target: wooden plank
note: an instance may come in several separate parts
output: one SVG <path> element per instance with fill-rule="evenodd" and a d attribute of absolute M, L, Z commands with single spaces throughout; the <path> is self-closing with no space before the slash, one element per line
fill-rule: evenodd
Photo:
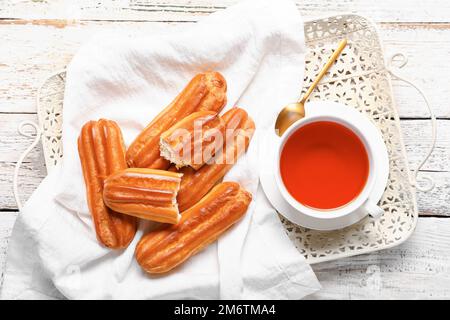
<path fill-rule="evenodd" d="M 419 174 L 419 178 L 423 174 L 433 179 L 436 185 L 434 189 L 428 193 L 418 192 L 417 195 L 418 208 L 420 216 L 450 216 L 450 210 L 449 206 L 450 200 L 450 172 L 424 172 Z M 32 162 L 23 164 L 20 170 L 19 177 L 19 190 L 22 202 L 25 202 L 37 187 L 46 175 L 45 165 L 41 162 Z M 17 210 L 12 191 L 12 180 L 14 168 L 14 163 L 8 163 L 0 162 L 0 169 L 2 173 L 0 176 L 0 214 L 2 210 Z"/>
<path fill-rule="evenodd" d="M 424 215 L 450 215 L 449 203 L 450 199 L 450 120 L 438 120 L 438 139 L 436 150 L 425 167 L 422 174 L 431 175 L 436 181 L 436 189 L 429 193 L 418 193 L 419 212 Z M 11 210 L 16 208 L 12 192 L 12 179 L 15 162 L 30 143 L 30 139 L 19 135 L 17 131 L 18 124 L 24 120 L 38 121 L 36 115 L 32 114 L 25 115 L 19 114 L 0 114 L 0 173 L 0 209 L 6 209 Z M 402 120 L 401 124 L 406 148 L 412 170 L 420 162 L 431 144 L 429 122 L 425 120 Z M 20 172 L 20 189 L 24 199 L 28 198 L 46 174 L 41 145 L 25 159 L 25 163 Z"/>
<path fill-rule="evenodd" d="M 33 139 L 20 135 L 17 128 L 22 121 L 32 121 L 37 123 L 37 114 L 0 114 L 0 163 L 13 163 L 17 161 L 20 155 L 31 143 Z M 42 144 L 40 142 L 37 147 L 32 150 L 25 160 L 25 162 L 30 163 L 42 164 L 43 162 Z M 29 127 L 25 127 L 26 133 L 31 134 L 35 133 L 33 128 Z"/>
<path fill-rule="evenodd" d="M 450 245 L 450 219 L 442 218 L 420 218 L 415 233 L 404 243 L 397 247 L 369 254 L 314 265 L 313 267 L 323 287 L 321 291 L 309 297 L 309 299 L 405 299 L 450 298 L 450 257 L 447 252 Z M 16 217 L 16 213 L 0 213 L 0 279 L 2 278 L 6 257 L 8 240 Z"/>
<path fill-rule="evenodd" d="M 418 205 L 419 215 L 424 216 L 445 216 L 450 217 L 450 172 L 422 172 L 419 174 L 419 178 L 422 176 L 427 176 L 434 180 L 435 184 L 435 188 L 431 191 L 426 193 L 422 192 L 417 192 L 417 199 Z"/>
<path fill-rule="evenodd" d="M 20 135 L 17 130 L 18 125 L 23 121 L 37 121 L 37 116 L 34 114 L 0 114 L 0 162 L 16 162 L 20 154 L 30 143 L 32 139 Z M 414 169 L 425 156 L 431 144 L 431 122 L 428 120 L 401 120 L 401 126 L 405 145 L 411 168 Z M 437 120 L 437 129 L 438 139 L 435 150 L 423 169 L 425 171 L 450 171 L 450 120 Z M 25 161 L 38 163 L 42 162 L 42 151 L 40 143 L 39 147 L 32 151 Z M 32 133 L 33 129 L 29 128 L 27 132 Z"/>
<path fill-rule="evenodd" d="M 87 25 L 77 23 L 72 25 L 68 25 L 63 28 L 55 27 L 53 22 L 48 22 L 44 25 L 31 24 L 27 25 L 9 23 L 0 25 L 0 38 L 2 42 L 0 49 L 0 112 L 29 113 L 36 113 L 35 96 L 38 88 L 49 74 L 64 68 L 68 64 L 80 45 L 94 34 L 100 32 L 112 32 L 127 27 L 135 27 L 150 32 L 162 25 L 151 23 L 91 23 Z"/>
<path fill-rule="evenodd" d="M 400 25 L 382 25 L 379 29 L 380 38 L 384 44 L 385 52 L 385 56 L 387 60 L 395 53 L 404 53 L 408 59 L 408 64 L 403 68 L 399 70 L 395 69 L 396 73 L 405 78 L 411 81 L 422 89 L 426 95 L 436 115 L 443 118 L 450 118 L 450 97 L 448 94 L 448 84 L 450 81 L 450 65 L 438 62 L 445 56 L 448 56 L 450 52 L 450 24 L 438 25 L 416 25 L 412 24 Z M 409 118 L 418 117 L 429 117 L 425 104 L 422 98 L 417 91 L 410 86 L 400 81 L 393 81 L 393 90 L 400 116 Z"/>
<path fill-rule="evenodd" d="M 396 247 L 370 254 L 318 264 L 312 267 L 323 287 L 321 291 L 309 297 L 311 299 L 450 299 L 450 255 L 448 254 L 450 246 L 450 219 L 440 218 L 420 218 L 414 234 L 404 243 Z"/>
<path fill-rule="evenodd" d="M 405 146 L 411 169 L 415 169 L 426 155 L 432 143 L 431 122 L 430 120 L 400 120 Z M 437 140 L 435 149 L 425 165 L 422 169 L 423 171 L 450 172 L 450 120 L 437 120 Z"/>
<path fill-rule="evenodd" d="M 149 0 L 104 0 L 97 2 L 82 0 L 75 3 L 63 0 L 44 1 L 40 0 L 3 0 L 0 5 L 0 37 L 3 41 L 0 49 L 0 156 L 0 208 L 15 209 L 11 191 L 11 180 L 14 161 L 30 141 L 16 135 L 15 127 L 21 119 L 35 119 L 34 96 L 38 85 L 47 74 L 66 65 L 81 43 L 95 32 L 127 27 L 144 27 L 150 32 L 160 25 L 157 21 L 190 22 L 235 3 L 238 0 L 195 0 L 187 2 L 182 0 L 165 0 L 156 2 Z M 450 228 L 450 219 L 420 218 L 417 230 L 410 240 L 398 247 L 372 254 L 321 264 L 313 266 L 325 289 L 310 298 L 315 299 L 332 298 L 376 299 L 385 298 L 450 298 L 450 259 L 448 255 Z M 439 118 L 450 118 L 448 87 L 450 67 L 439 61 L 447 61 L 450 50 L 450 19 L 448 15 L 450 4 L 447 0 L 437 0 L 432 3 L 415 0 L 411 1 L 367 0 L 298 0 L 297 6 L 306 18 L 349 12 L 370 16 L 380 24 L 380 35 L 384 42 L 387 55 L 399 51 L 408 54 L 410 63 L 401 73 L 423 87 Z M 437 181 L 437 188 L 428 194 L 418 193 L 418 201 L 421 214 L 438 215 L 450 215 L 449 121 L 439 121 L 437 149 L 424 169 Z M 424 154 L 429 143 L 429 129 L 424 121 L 401 121 L 404 131 L 406 148 L 413 164 L 417 164 Z M 401 117 L 408 118 L 426 117 L 421 100 L 415 91 L 399 82 L 394 82 L 394 91 Z M 21 179 L 24 195 L 23 199 L 27 198 L 45 175 L 42 152 L 39 148 L 31 154 L 21 171 Z M 5 259 L 7 241 L 16 213 L 0 212 L 0 279 Z M 111 24 L 105 21 L 129 21 Z M 134 22 L 145 20 L 151 23 Z M 11 122 L 9 116 L 17 118 Z M 20 113 L 33 113 L 26 116 Z"/>
<path fill-rule="evenodd" d="M 46 170 L 43 162 L 29 162 L 27 163 L 23 163 L 19 172 L 19 179 L 18 177 L 20 199 L 24 204 L 46 175 Z M 13 187 L 12 182 L 15 163 L 4 162 L 0 162 L 0 215 L 2 210 L 17 210 L 17 208 L 13 194 Z"/>
<path fill-rule="evenodd" d="M 0 37 L 2 41 L 0 48 L 0 106 L 0 112 L 31 113 L 35 112 L 35 97 L 36 91 L 39 86 L 49 74 L 66 66 L 81 44 L 94 34 L 100 32 L 113 32 L 120 29 L 138 30 L 150 33 L 166 26 L 161 23 L 127 22 L 75 22 L 62 25 L 57 22 L 44 20 L 37 24 L 17 24 L 17 21 L 0 21 Z M 450 50 L 450 23 L 444 28 L 440 25 L 428 27 L 413 25 L 389 25 L 380 27 L 380 34 L 385 43 L 386 57 L 396 52 L 404 52 L 409 56 L 410 64 L 399 72 L 420 85 L 427 94 L 435 112 L 440 118 L 450 118 L 450 97 L 447 93 L 450 80 L 450 65 L 435 61 L 446 61 Z M 401 117 L 410 118 L 427 117 L 427 113 L 422 99 L 415 90 L 401 82 L 394 80 L 394 95 L 396 99 Z"/>
<path fill-rule="evenodd" d="M 0 17 L 7 18 L 42 19 L 70 19 L 103 20 L 190 21 L 196 21 L 201 17 L 225 8 L 241 0 L 193 0 L 189 1 L 181 0 L 161 0 L 156 2 L 152 0 L 104 0 L 100 1 L 82 0 L 76 1 L 54 0 L 50 1 L 34 0 L 3 0 L 0 9 Z M 403 0 L 399 1 L 381 0 L 376 1 L 368 0 L 325 0 L 321 1 L 309 0 L 296 0 L 297 6 L 304 16 L 309 17 L 347 13 L 352 13 L 369 16 L 379 22 L 450 22 L 447 12 L 450 10 L 450 3 L 445 0 L 435 0 L 431 2 L 416 0 Z"/>

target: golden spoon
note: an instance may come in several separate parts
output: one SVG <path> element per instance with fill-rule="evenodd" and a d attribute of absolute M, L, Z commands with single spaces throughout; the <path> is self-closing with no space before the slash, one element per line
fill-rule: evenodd
<path fill-rule="evenodd" d="M 296 103 L 289 104 L 282 109 L 278 115 L 275 125 L 275 129 L 276 133 L 280 136 L 295 122 L 305 116 L 305 112 L 304 105 L 312 92 L 331 66 L 335 61 L 341 53 L 347 44 L 347 40 L 343 39 L 339 44 L 338 48 L 335 51 L 324 66 L 301 100 Z"/>

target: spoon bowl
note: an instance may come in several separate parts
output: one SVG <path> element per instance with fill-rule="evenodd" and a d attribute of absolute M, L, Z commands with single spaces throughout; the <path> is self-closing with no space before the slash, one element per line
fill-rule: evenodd
<path fill-rule="evenodd" d="M 308 89 L 302 99 L 296 103 L 291 103 L 284 107 L 278 115 L 275 124 L 275 130 L 277 135 L 280 136 L 296 121 L 305 117 L 305 112 L 304 105 L 312 92 L 323 77 L 329 69 L 339 56 L 347 44 L 347 40 L 343 39 L 339 44 L 337 49 L 333 53 L 327 62 L 319 73 L 314 81 Z"/>
<path fill-rule="evenodd" d="M 304 105 L 301 101 L 296 103 L 292 103 L 285 106 L 281 111 L 278 116 L 276 120 L 275 127 L 279 136 L 280 136 L 294 123 L 298 120 L 305 117 L 305 110 Z"/>

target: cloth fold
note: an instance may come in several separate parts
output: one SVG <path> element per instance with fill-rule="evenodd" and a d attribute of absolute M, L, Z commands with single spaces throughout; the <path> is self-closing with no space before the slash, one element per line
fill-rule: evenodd
<path fill-rule="evenodd" d="M 10 240 L 7 265 L 1 294 L 3 298 L 142 299 L 299 299 L 318 290 L 320 286 L 312 270 L 287 236 L 275 211 L 270 205 L 258 185 L 259 142 L 259 130 L 272 130 L 273 120 L 281 106 L 298 98 L 299 88 L 303 80 L 305 47 L 302 20 L 294 4 L 288 1 L 245 1 L 244 2 L 212 15 L 194 25 L 172 27 L 150 35 L 147 30 L 128 29 L 111 34 L 99 34 L 83 45 L 68 65 L 63 115 L 63 163 L 49 174 L 28 201 L 19 215 Z M 128 146 L 134 138 L 161 109 L 166 106 L 195 74 L 207 70 L 219 71 L 225 76 L 228 86 L 226 110 L 236 105 L 243 107 L 256 122 L 257 132 L 247 152 L 223 179 L 238 182 L 253 194 L 253 200 L 245 217 L 213 244 L 167 275 L 149 276 L 140 269 L 133 256 L 135 246 L 144 232 L 146 223 L 142 221 L 134 240 L 126 250 L 112 251 L 100 246 L 96 239 L 86 201 L 85 189 L 77 149 L 77 138 L 83 124 L 90 119 L 106 118 L 117 121 L 123 132 L 125 142 Z"/>

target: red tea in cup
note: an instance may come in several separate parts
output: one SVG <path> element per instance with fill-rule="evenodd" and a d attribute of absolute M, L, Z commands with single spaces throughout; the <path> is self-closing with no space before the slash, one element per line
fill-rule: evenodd
<path fill-rule="evenodd" d="M 288 137 L 282 149 L 280 157 L 280 172 L 283 183 L 292 197 L 304 206 L 323 210 L 339 208 L 349 203 L 360 195 L 365 186 L 369 175 L 369 158 L 365 147 L 358 135 L 343 125 L 330 121 L 317 121 L 302 126 Z"/>

